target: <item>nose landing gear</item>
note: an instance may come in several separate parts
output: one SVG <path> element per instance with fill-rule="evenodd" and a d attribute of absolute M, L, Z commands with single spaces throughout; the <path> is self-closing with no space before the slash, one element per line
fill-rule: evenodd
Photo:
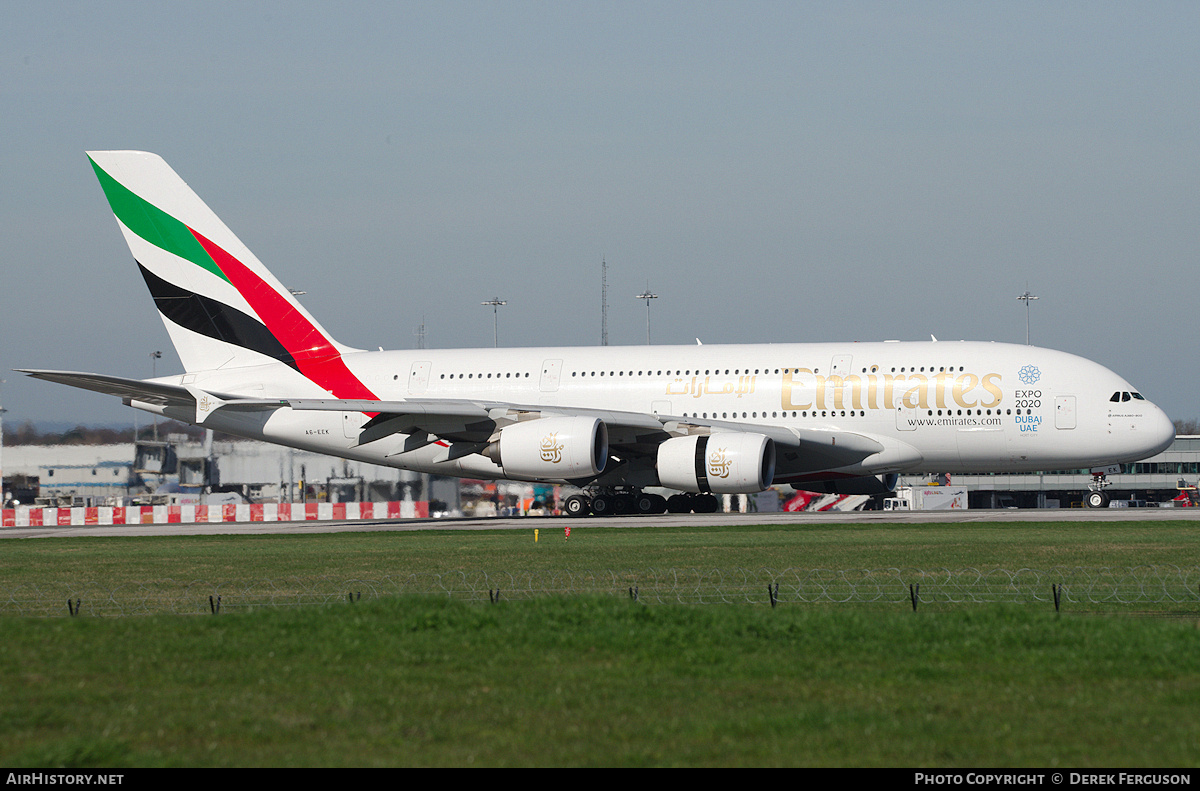
<path fill-rule="evenodd" d="M 1107 476 L 1105 472 L 1100 472 L 1094 472 L 1092 482 L 1089 486 L 1089 491 L 1084 500 L 1085 504 L 1088 508 L 1107 508 L 1109 501 L 1109 495 L 1103 490 L 1112 484 L 1107 480 Z"/>

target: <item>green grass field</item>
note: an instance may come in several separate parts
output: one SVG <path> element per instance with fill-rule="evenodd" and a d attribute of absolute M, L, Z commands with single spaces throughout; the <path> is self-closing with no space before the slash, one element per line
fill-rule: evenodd
<path fill-rule="evenodd" d="M 421 597 L 394 597 L 298 608 L 265 608 L 199 617 L 159 615 L 112 618 L 0 618 L 0 764 L 11 766 L 874 766 L 1193 767 L 1200 763 L 1200 623 L 1186 608 L 1170 617 L 1143 617 L 1115 606 L 1102 615 L 1057 614 L 1049 607 L 968 604 L 930 609 L 891 605 L 645 605 L 617 597 L 572 596 L 486 604 Z M 831 526 L 575 529 L 567 542 L 560 531 L 511 531 L 4 541 L 0 593 L 16 586 L 82 578 L 116 584 L 174 578 L 213 580 L 318 576 L 365 577 L 478 569 L 796 568 L 1133 566 L 1200 563 L 1198 539 L 1186 523 Z"/>
<path fill-rule="evenodd" d="M 1047 568 L 1057 566 L 1193 565 L 1200 562 L 1200 527 L 1191 522 L 1112 522 L 925 524 L 864 524 L 659 528 L 575 528 L 569 540 L 542 520 L 530 520 L 529 530 L 447 531 L 202 537 L 104 538 L 99 528 L 95 538 L 10 540 L 0 544 L 6 561 L 0 566 L 0 592 L 21 584 L 70 579 L 86 579 L 122 583 L 172 578 L 206 580 L 327 576 L 374 577 L 389 573 L 440 572 L 459 570 L 521 570 L 683 568 L 790 568 L 863 569 L 897 567 L 932 568 Z M 539 541 L 534 542 L 533 527 L 540 527 Z"/>

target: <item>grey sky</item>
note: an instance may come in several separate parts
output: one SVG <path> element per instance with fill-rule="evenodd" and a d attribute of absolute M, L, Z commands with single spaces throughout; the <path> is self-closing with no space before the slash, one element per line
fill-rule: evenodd
<path fill-rule="evenodd" d="M 0 317 L 2 397 L 9 421 L 131 422 L 133 414 L 112 399 L 26 379 L 9 368 L 46 367 L 149 377 L 151 352 L 161 348 L 160 375 L 180 365 L 83 153 L 86 149 L 139 148 L 162 154 L 284 283 L 308 291 L 301 301 L 340 341 L 361 347 L 412 348 L 423 315 L 431 347 L 490 346 L 493 315 L 480 301 L 499 295 L 501 345 L 595 344 L 600 336 L 600 261 L 609 261 L 611 343 L 641 344 L 645 336 L 645 304 L 632 298 L 650 284 L 655 343 L 913 339 L 1024 341 L 1026 286 L 1041 298 L 1031 309 L 1033 343 L 1081 354 L 1116 369 L 1176 419 L 1199 416 L 1194 309 L 1200 234 L 1200 5 L 1193 3 L 485 3 L 209 3 L 4 3 L 0 38 L 0 228 L 5 259 Z"/>

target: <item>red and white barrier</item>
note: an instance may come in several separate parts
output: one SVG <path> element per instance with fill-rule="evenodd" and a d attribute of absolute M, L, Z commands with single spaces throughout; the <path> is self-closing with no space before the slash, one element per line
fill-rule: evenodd
<path fill-rule="evenodd" d="M 424 501 L 391 501 L 387 502 L 311 503 L 272 503 L 250 504 L 101 507 L 41 507 L 23 506 L 2 510 L 2 527 L 111 525 L 137 524 L 206 523 L 313 521 L 352 521 L 356 520 L 428 518 L 428 503 Z"/>

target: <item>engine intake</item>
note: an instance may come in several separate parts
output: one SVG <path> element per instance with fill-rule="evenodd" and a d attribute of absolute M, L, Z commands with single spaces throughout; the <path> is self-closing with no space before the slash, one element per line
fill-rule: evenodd
<path fill-rule="evenodd" d="M 774 443 L 768 436 L 752 433 L 722 432 L 714 434 L 672 438 L 659 445 L 656 465 L 661 486 L 688 492 L 711 492 L 725 494 L 759 492 L 770 486 L 773 480 L 776 457 Z"/>
<path fill-rule="evenodd" d="M 501 466 L 506 476 L 523 479 L 550 480 L 566 480 L 595 476 L 604 470 L 608 457 L 608 434 L 606 425 L 599 418 L 579 417 L 550 417 L 521 422 L 503 428 L 497 440 L 484 449 L 483 454 Z"/>

